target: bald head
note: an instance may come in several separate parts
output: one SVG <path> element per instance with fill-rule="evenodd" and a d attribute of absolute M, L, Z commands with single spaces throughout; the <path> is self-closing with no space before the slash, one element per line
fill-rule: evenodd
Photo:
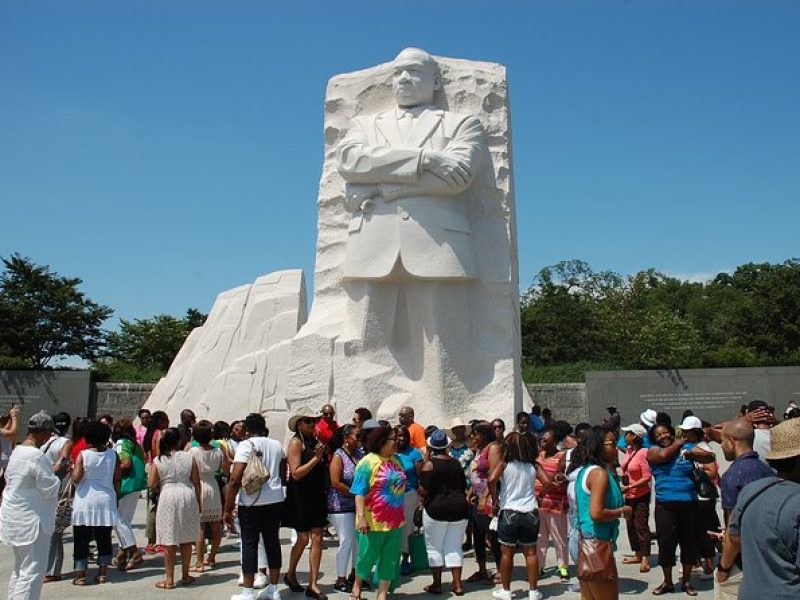
<path fill-rule="evenodd" d="M 754 439 L 754 429 L 751 424 L 738 418 L 737 420 L 729 422 L 723 429 L 723 434 L 736 442 L 743 443 L 752 447 Z"/>

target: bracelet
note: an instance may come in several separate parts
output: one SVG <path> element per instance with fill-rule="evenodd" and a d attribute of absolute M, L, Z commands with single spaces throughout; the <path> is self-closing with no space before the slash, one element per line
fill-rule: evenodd
<path fill-rule="evenodd" d="M 727 574 L 732 570 L 733 566 L 732 564 L 730 567 L 726 568 L 723 567 L 721 562 L 719 562 L 717 566 L 717 570 L 725 574 Z"/>

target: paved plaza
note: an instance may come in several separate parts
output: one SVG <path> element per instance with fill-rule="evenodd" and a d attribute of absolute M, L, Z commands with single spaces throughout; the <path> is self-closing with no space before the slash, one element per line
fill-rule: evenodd
<path fill-rule="evenodd" d="M 197 575 L 197 581 L 190 586 L 179 586 L 173 590 L 161 591 L 153 585 L 163 577 L 163 558 L 159 555 L 148 555 L 143 566 L 128 573 L 110 569 L 110 583 L 102 585 L 92 585 L 95 565 L 90 565 L 88 585 L 80 588 L 71 585 L 72 545 L 70 528 L 66 532 L 64 580 L 44 585 L 42 598 L 55 600 L 115 598 L 146 599 L 190 597 L 194 600 L 226 600 L 239 589 L 236 584 L 239 571 L 238 539 L 224 539 L 215 569 Z M 618 565 L 621 578 L 620 587 L 622 596 L 650 595 L 650 590 L 661 582 L 660 570 L 656 567 L 647 574 L 639 574 L 637 565 Z M 334 592 L 336 540 L 325 540 L 320 579 L 322 590 L 333 600 L 340 598 L 346 600 L 348 595 Z M 409 577 L 401 577 L 401 584 L 392 597 L 402 599 L 437 596 L 425 594 L 421 589 L 431 581 L 428 573 L 422 572 Z M 580 594 L 567 591 L 567 585 L 561 583 L 557 576 L 550 574 L 541 581 L 540 588 L 546 598 L 556 597 L 571 600 L 579 598 Z M 511 590 L 517 600 L 527 600 L 527 588 L 521 555 L 517 555 Z M 5 589 L 12 564 L 12 554 L 9 547 L 0 546 L 0 589 Z M 465 600 L 491 600 L 491 586 L 465 583 Z M 143 499 L 139 504 L 134 522 L 134 530 L 140 543 L 144 542 L 145 507 Z M 693 580 L 701 600 L 711 600 L 713 593 L 713 581 L 704 581 L 695 576 Z M 281 529 L 284 565 L 288 563 L 291 530 Z M 464 578 L 475 572 L 474 552 L 469 550 L 465 555 Z M 301 593 L 291 593 L 281 582 L 280 587 L 282 600 L 302 600 L 306 597 Z M 623 530 L 619 540 L 618 558 L 629 550 L 623 524 Z M 298 578 L 301 583 L 307 582 L 307 553 L 301 563 Z M 552 574 L 555 558 L 552 547 L 548 554 L 548 572 Z M 375 592 L 364 592 L 363 597 L 368 600 L 374 598 Z M 449 574 L 444 574 L 445 591 L 449 584 Z M 438 598 L 455 597 L 445 592 Z M 680 591 L 666 597 L 684 596 Z M 180 571 L 176 568 L 176 581 L 180 576 Z"/>

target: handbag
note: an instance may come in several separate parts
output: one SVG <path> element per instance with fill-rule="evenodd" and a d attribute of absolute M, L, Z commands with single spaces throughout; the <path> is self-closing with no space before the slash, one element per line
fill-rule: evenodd
<path fill-rule="evenodd" d="M 270 473 L 262 461 L 262 453 L 256 450 L 255 445 L 251 443 L 253 449 L 244 470 L 242 480 L 242 486 L 248 495 L 252 495 L 260 491 L 262 487 L 270 478 Z"/>
<path fill-rule="evenodd" d="M 73 480 L 69 478 L 60 494 L 56 509 L 55 528 L 56 533 L 62 533 L 71 525 L 72 509 L 72 505 L 74 496 L 75 488 Z"/>
<path fill-rule="evenodd" d="M 613 546 L 611 541 L 584 537 L 583 532 L 579 529 L 577 572 L 577 576 L 580 581 L 612 581 L 618 578 L 617 568 L 613 553 Z M 575 485 L 581 485 L 586 475 L 586 467 L 583 467 L 582 477 L 578 477 L 579 483 Z M 576 504 L 580 496 L 576 491 Z M 580 513 L 580 507 L 577 512 Z"/>
<path fill-rule="evenodd" d="M 720 496 L 716 487 L 706 472 L 702 467 L 695 466 L 690 475 L 692 479 L 695 489 L 699 497 L 707 499 L 716 499 Z"/>
<path fill-rule="evenodd" d="M 409 535 L 408 542 L 410 557 L 410 561 L 412 572 L 423 571 L 429 569 L 429 564 L 424 535 L 418 531 Z"/>
<path fill-rule="evenodd" d="M 423 506 L 418 506 L 413 513 L 412 520 L 414 527 L 419 528 L 423 526 Z"/>

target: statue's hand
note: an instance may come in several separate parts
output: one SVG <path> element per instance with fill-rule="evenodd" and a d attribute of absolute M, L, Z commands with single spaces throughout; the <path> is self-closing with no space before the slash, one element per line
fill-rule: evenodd
<path fill-rule="evenodd" d="M 470 176 L 468 165 L 444 153 L 431 150 L 424 150 L 421 166 L 423 170 L 428 171 L 447 182 L 450 185 L 454 187 L 466 187 L 470 180 Z"/>
<path fill-rule="evenodd" d="M 345 191 L 345 198 L 347 205 L 350 210 L 360 210 L 365 213 L 370 211 L 373 206 L 373 200 L 380 196 L 380 189 L 374 186 L 356 185 L 348 185 Z"/>

